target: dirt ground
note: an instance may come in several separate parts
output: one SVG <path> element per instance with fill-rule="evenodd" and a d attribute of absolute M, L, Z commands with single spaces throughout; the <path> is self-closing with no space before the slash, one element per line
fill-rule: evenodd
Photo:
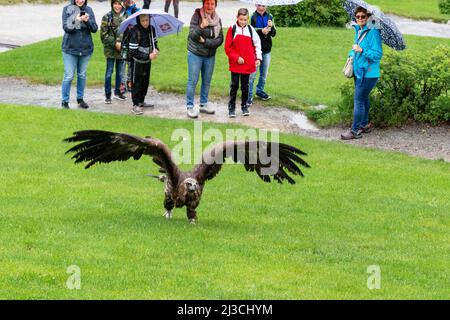
<path fill-rule="evenodd" d="M 270 130 L 278 129 L 282 132 L 291 133 L 314 138 L 356 145 L 362 147 L 375 148 L 384 150 L 401 152 L 428 159 L 442 159 L 450 163 L 450 126 L 446 125 L 435 127 L 413 124 L 397 128 L 378 129 L 360 139 L 346 142 L 340 140 L 340 134 L 349 129 L 338 127 L 319 129 L 301 113 L 282 108 L 264 107 L 262 102 L 257 102 L 250 108 L 251 114 L 248 118 L 238 114 L 238 118 L 232 119 L 227 118 L 227 101 L 214 99 L 210 104 L 216 111 L 216 115 L 201 115 L 199 120 L 208 122 L 227 123 L 237 123 L 252 127 Z M 0 103 L 7 103 L 23 105 L 36 105 L 44 107 L 60 108 L 60 86 L 51 86 L 30 84 L 25 81 L 5 78 L 0 78 L 0 87 L 7 88 L 0 96 Z M 144 116 L 159 117 L 177 119 L 187 119 L 185 105 L 185 97 L 180 95 L 157 92 L 150 88 L 146 101 L 156 104 L 154 109 L 146 110 Z M 131 114 L 131 100 L 123 101 L 113 100 L 112 104 L 104 104 L 104 98 L 103 87 L 87 88 L 85 92 L 85 100 L 91 105 L 89 111 L 123 114 Z M 71 108 L 76 108 L 76 103 L 72 97 Z M 72 96 L 75 91 L 72 87 Z"/>

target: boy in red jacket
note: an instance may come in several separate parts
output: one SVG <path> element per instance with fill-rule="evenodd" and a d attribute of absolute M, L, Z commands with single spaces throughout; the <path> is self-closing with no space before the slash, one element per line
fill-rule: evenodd
<path fill-rule="evenodd" d="M 249 113 L 247 104 L 249 85 L 249 78 L 250 74 L 255 72 L 262 59 L 261 46 L 260 39 L 254 28 L 248 24 L 249 12 L 245 7 L 238 10 L 237 19 L 237 23 L 228 29 L 225 44 L 225 50 L 229 60 L 229 69 L 231 73 L 230 98 L 228 106 L 230 119 L 236 117 L 235 111 L 237 90 L 238 90 L 240 81 L 242 96 L 241 104 L 243 115 L 248 117 Z"/>

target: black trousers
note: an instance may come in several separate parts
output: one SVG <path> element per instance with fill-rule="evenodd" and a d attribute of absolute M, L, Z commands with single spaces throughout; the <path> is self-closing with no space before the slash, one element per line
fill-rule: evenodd
<path fill-rule="evenodd" d="M 244 107 L 246 106 L 248 98 L 249 84 L 249 79 L 250 75 L 248 74 L 231 73 L 230 96 L 228 107 L 230 111 L 234 111 L 235 109 L 237 92 L 239 88 L 239 82 L 240 84 L 242 96 L 241 99 L 241 106 Z"/>
<path fill-rule="evenodd" d="M 138 105 L 144 103 L 145 98 L 148 90 L 150 80 L 151 62 L 145 63 L 139 63 L 131 59 L 130 63 L 131 73 L 132 89 L 131 93 L 132 97 L 133 105 Z"/>

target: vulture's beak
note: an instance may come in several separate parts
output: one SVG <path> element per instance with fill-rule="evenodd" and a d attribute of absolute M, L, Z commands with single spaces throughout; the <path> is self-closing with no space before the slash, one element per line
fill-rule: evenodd
<path fill-rule="evenodd" d="M 188 187 L 188 191 L 192 192 L 196 191 L 197 187 L 197 185 L 189 185 Z"/>

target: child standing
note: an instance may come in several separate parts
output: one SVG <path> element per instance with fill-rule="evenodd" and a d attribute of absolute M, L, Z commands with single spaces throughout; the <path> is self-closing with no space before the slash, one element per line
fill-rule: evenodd
<path fill-rule="evenodd" d="M 254 73 L 262 60 L 261 45 L 260 39 L 254 28 L 248 24 L 249 12 L 245 7 L 238 10 L 237 23 L 228 29 L 225 44 L 225 50 L 229 60 L 229 69 L 231 73 L 230 98 L 228 105 L 229 113 L 229 117 L 233 119 L 236 115 L 235 112 L 237 91 L 240 83 L 242 96 L 241 99 L 241 106 L 243 115 L 248 117 L 249 113 L 247 103 L 248 99 L 249 79 L 250 74 Z"/>
<path fill-rule="evenodd" d="M 106 58 L 105 87 L 105 104 L 112 104 L 111 95 L 112 91 L 111 84 L 111 80 L 114 69 L 114 64 L 116 67 L 116 71 L 115 84 L 114 97 L 120 100 L 125 100 L 126 98 L 119 89 L 122 82 L 124 61 L 122 58 L 120 51 L 122 36 L 118 31 L 121 22 L 125 20 L 125 10 L 122 4 L 119 0 L 111 0 L 111 11 L 103 16 L 101 24 L 101 32 L 100 37 L 104 47 L 104 54 Z"/>

